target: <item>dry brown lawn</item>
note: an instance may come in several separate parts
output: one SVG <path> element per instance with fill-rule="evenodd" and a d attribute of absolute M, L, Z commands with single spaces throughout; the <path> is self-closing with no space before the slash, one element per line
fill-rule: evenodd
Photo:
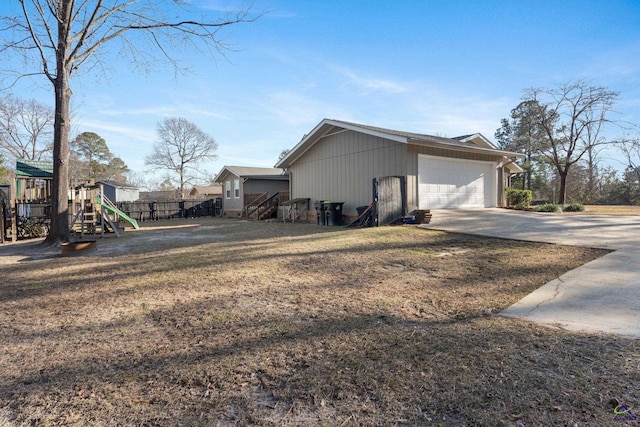
<path fill-rule="evenodd" d="M 583 213 L 587 214 L 600 215 L 610 215 L 633 216 L 640 216 L 640 206 L 614 205 L 587 205 Z"/>
<path fill-rule="evenodd" d="M 483 426 L 620 425 L 612 410 L 618 404 L 640 405 L 640 342 L 623 338 L 566 332 L 495 315 L 528 293 L 565 272 L 604 254 L 599 250 L 485 238 L 431 231 L 409 226 L 354 229 L 303 224 L 253 223 L 216 219 L 158 224 L 99 242 L 99 250 L 86 256 L 61 258 L 40 247 L 22 244 L 0 246 L 0 426 L 233 426 L 238 425 L 317 426 Z"/>

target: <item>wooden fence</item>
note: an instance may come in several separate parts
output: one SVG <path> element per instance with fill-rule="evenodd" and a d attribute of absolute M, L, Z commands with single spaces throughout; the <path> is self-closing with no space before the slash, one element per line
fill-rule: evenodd
<path fill-rule="evenodd" d="M 221 216 L 222 208 L 221 199 L 204 200 L 152 201 L 119 202 L 116 207 L 137 221 L 144 221 L 164 219 L 191 218 L 209 216 Z M 0 199 L 0 244 L 15 238 L 14 218 L 11 211 L 15 209 L 16 218 L 32 219 L 46 221 L 50 220 L 51 208 L 51 203 L 32 203 L 17 202 L 13 208 L 7 199 Z"/>
<path fill-rule="evenodd" d="M 132 218 L 138 221 L 144 221 L 164 219 L 191 218 L 209 216 L 220 216 L 220 202 L 216 203 L 216 199 L 211 199 L 207 200 L 191 200 L 169 201 L 148 201 L 118 202 L 116 207 Z"/>
<path fill-rule="evenodd" d="M 6 228 L 7 220 L 10 220 L 10 216 L 8 214 L 5 199 L 0 199 L 0 243 L 4 243 L 8 238 L 7 232 Z"/>
<path fill-rule="evenodd" d="M 32 202 L 21 200 L 10 201 L 6 199 L 0 199 L 0 244 L 11 240 L 16 241 L 17 227 L 21 221 L 29 220 L 36 222 L 49 222 L 51 215 L 51 203 L 45 202 Z"/>

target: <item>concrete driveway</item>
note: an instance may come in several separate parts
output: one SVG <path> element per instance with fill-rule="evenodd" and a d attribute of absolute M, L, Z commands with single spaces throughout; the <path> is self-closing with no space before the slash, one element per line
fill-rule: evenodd
<path fill-rule="evenodd" d="M 479 209 L 475 210 L 433 210 L 433 220 L 424 228 L 521 240 L 611 249 L 612 253 L 579 267 L 544 285 L 501 313 L 505 316 L 516 317 L 569 330 L 593 333 L 609 333 L 640 339 L 640 216 L 608 216 L 534 213 L 501 209 Z"/>

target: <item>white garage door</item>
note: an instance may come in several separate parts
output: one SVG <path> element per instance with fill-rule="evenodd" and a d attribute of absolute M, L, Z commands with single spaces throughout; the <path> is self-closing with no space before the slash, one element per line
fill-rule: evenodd
<path fill-rule="evenodd" d="M 495 207 L 497 195 L 496 183 L 497 181 L 494 163 L 423 155 L 419 155 L 418 162 L 418 196 L 420 209 L 447 208 L 474 208 Z"/>

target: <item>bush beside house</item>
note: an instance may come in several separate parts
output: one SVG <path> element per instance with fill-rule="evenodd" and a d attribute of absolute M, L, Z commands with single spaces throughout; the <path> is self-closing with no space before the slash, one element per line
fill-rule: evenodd
<path fill-rule="evenodd" d="M 507 202 L 507 206 L 512 206 L 518 208 L 529 208 L 533 199 L 531 190 L 522 190 L 507 188 L 505 191 L 505 197 Z"/>

